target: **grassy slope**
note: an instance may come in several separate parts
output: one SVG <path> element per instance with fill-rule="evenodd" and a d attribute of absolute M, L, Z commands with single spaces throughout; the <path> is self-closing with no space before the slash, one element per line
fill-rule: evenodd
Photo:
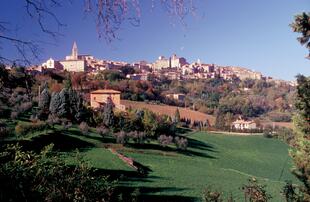
<path fill-rule="evenodd" d="M 281 201 L 280 191 L 283 185 L 285 180 L 294 180 L 294 177 L 288 172 L 291 166 L 291 162 L 287 154 L 288 149 L 286 145 L 276 140 L 267 139 L 258 136 L 242 137 L 236 136 L 214 135 L 203 133 L 196 133 L 190 138 L 193 138 L 190 150 L 193 156 L 178 154 L 175 156 L 164 156 L 156 154 L 149 154 L 147 155 L 135 152 L 127 152 L 126 154 L 151 169 L 150 177 L 151 181 L 143 182 L 135 182 L 132 186 L 158 188 L 158 192 L 154 194 L 193 196 L 194 197 L 201 196 L 204 188 L 208 185 L 212 185 L 218 188 L 227 194 L 233 191 L 236 198 L 241 200 L 243 196 L 239 189 L 247 180 L 250 176 L 256 176 L 260 182 L 267 185 L 268 190 L 274 197 L 272 201 Z M 209 145 L 203 145 L 206 141 Z"/>
<path fill-rule="evenodd" d="M 130 192 L 130 187 L 139 187 L 141 192 L 150 194 L 153 201 L 160 200 L 179 200 L 200 199 L 204 188 L 209 185 L 213 185 L 221 190 L 226 194 L 233 192 L 235 197 L 240 200 L 243 196 L 239 189 L 247 180 L 251 176 L 256 176 L 261 183 L 268 185 L 268 190 L 274 197 L 272 201 L 281 201 L 280 192 L 285 180 L 290 179 L 294 181 L 294 177 L 290 173 L 291 161 L 288 157 L 287 153 L 288 147 L 280 141 L 271 139 L 267 139 L 260 136 L 233 136 L 214 134 L 208 134 L 203 132 L 193 133 L 189 136 L 189 147 L 187 152 L 183 153 L 178 153 L 171 147 L 163 149 L 153 142 L 152 144 L 146 145 L 141 149 L 127 147 L 123 148 L 114 144 L 114 141 L 108 138 L 103 139 L 97 134 L 93 132 L 86 136 L 81 135 L 77 128 L 72 128 L 66 132 L 61 131 L 58 126 L 58 131 L 42 135 L 36 137 L 32 135 L 31 141 L 25 141 L 26 146 L 39 149 L 48 144 L 54 143 L 55 149 L 65 155 L 69 162 L 73 160 L 72 155 L 78 148 L 82 157 L 86 160 L 94 167 L 100 170 L 104 173 L 116 176 L 124 175 L 126 177 L 122 181 L 123 186 Z M 117 148 L 151 170 L 148 176 L 144 178 L 139 176 L 106 148 L 107 144 Z"/>

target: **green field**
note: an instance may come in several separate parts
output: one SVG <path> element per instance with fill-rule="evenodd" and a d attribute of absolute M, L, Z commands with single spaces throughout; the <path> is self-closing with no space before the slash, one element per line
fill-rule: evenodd
<path fill-rule="evenodd" d="M 268 139 L 261 136 L 233 136 L 217 134 L 211 134 L 204 132 L 188 133 L 189 145 L 188 150 L 184 152 L 177 151 L 173 146 L 165 148 L 160 147 L 156 142 L 149 143 L 141 146 L 132 143 L 124 147 L 115 143 L 113 138 L 103 138 L 95 133 L 91 133 L 87 136 L 82 136 L 79 132 L 77 128 L 73 128 L 66 132 L 59 130 L 35 137 L 30 140 L 20 140 L 21 144 L 30 148 L 39 149 L 50 143 L 54 143 L 55 149 L 67 159 L 68 163 L 73 163 L 74 155 L 78 149 L 81 156 L 100 172 L 120 179 L 120 186 L 124 191 L 131 193 L 138 187 L 142 195 L 142 199 L 146 201 L 178 201 L 201 200 L 201 198 L 204 188 L 211 185 L 215 188 L 222 191 L 225 195 L 232 194 L 237 201 L 241 201 L 243 197 L 240 187 L 248 181 L 249 177 L 256 177 L 261 184 L 267 185 L 267 189 L 273 198 L 271 201 L 283 201 L 280 192 L 286 180 L 291 180 L 296 183 L 297 181 L 289 171 L 292 166 L 291 160 L 288 156 L 288 146 L 280 141 L 273 139 Z M 142 167 L 147 171 L 148 175 L 141 175 L 132 168 L 127 165 L 108 149 L 111 147 L 133 159 Z"/>
<path fill-rule="evenodd" d="M 190 136 L 190 148 L 188 153 L 169 156 L 164 153 L 156 153 L 154 149 L 151 155 L 149 149 L 147 154 L 133 151 L 125 153 L 152 170 L 149 175 L 150 181 L 136 182 L 131 182 L 134 186 L 143 187 L 156 190 L 151 194 L 162 195 L 174 195 L 190 197 L 200 197 L 205 187 L 211 185 L 227 194 L 233 193 L 235 199 L 240 200 L 244 198 L 239 188 L 246 182 L 249 177 L 255 176 L 261 184 L 266 184 L 269 192 L 273 197 L 273 201 L 282 201 L 280 192 L 285 180 L 295 180 L 289 171 L 292 165 L 291 161 L 288 157 L 288 147 L 283 143 L 277 140 L 269 139 L 259 136 L 238 136 L 216 135 L 204 133 L 196 133 Z"/>

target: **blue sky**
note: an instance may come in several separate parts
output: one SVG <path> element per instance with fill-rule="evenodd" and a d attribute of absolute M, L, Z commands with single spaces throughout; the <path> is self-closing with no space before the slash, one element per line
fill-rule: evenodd
<path fill-rule="evenodd" d="M 292 32 L 289 26 L 293 19 L 294 15 L 303 11 L 310 11 L 310 0 L 233 0 L 196 0 L 198 9 L 197 16 L 188 15 L 185 20 L 186 26 L 182 25 L 177 19 L 169 17 L 158 3 L 152 11 L 148 0 L 140 0 L 142 13 L 140 26 L 134 27 L 128 23 L 124 23 L 118 33 L 120 39 L 108 44 L 97 36 L 94 18 L 83 13 L 82 0 L 73 0 L 72 4 L 65 3 L 63 7 L 54 9 L 59 17 L 66 26 L 59 30 L 63 36 L 59 36 L 56 41 L 41 33 L 34 20 L 30 19 L 25 10 L 23 1 L 17 0 L 3 0 L 1 4 L 1 20 L 11 21 L 10 28 L 18 28 L 18 34 L 25 38 L 49 42 L 44 45 L 40 56 L 42 61 L 51 57 L 55 59 L 61 59 L 70 53 L 73 41 L 76 41 L 81 54 L 91 54 L 98 58 L 127 61 L 131 62 L 141 60 L 152 62 L 161 55 L 169 56 L 175 53 L 186 58 L 190 63 L 199 59 L 206 63 L 213 63 L 221 65 L 230 65 L 246 67 L 261 72 L 266 75 L 287 80 L 291 80 L 299 73 L 310 75 L 310 61 L 304 58 L 308 52 L 305 47 L 300 46 L 296 39 L 298 34 Z M 3 42 L 1 48 L 1 55 L 6 51 L 7 56 L 14 57 L 16 53 Z"/>

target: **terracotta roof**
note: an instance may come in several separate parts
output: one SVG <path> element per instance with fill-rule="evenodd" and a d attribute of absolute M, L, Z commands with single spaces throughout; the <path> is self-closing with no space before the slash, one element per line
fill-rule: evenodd
<path fill-rule="evenodd" d="M 110 89 L 98 89 L 100 90 L 92 91 L 91 94 L 119 94 L 122 92 Z"/>

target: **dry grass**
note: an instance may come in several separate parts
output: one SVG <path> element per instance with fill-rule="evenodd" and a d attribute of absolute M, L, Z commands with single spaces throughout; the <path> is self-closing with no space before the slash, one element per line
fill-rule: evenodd
<path fill-rule="evenodd" d="M 264 126 L 269 125 L 273 126 L 284 127 L 288 128 L 293 129 L 293 123 L 291 122 L 262 122 L 260 123 Z"/>
<path fill-rule="evenodd" d="M 165 114 L 169 116 L 174 116 L 177 107 L 174 106 L 164 105 L 149 104 L 144 102 L 138 102 L 125 100 L 121 100 L 121 104 L 125 105 L 127 107 L 125 108 L 140 109 L 147 109 L 158 114 Z M 200 121 L 204 122 L 208 119 L 210 124 L 214 126 L 215 121 L 215 117 L 210 115 L 205 114 L 201 112 L 195 111 L 185 108 L 179 107 L 179 110 L 181 118 L 185 118 L 190 119 L 194 121 Z"/>

